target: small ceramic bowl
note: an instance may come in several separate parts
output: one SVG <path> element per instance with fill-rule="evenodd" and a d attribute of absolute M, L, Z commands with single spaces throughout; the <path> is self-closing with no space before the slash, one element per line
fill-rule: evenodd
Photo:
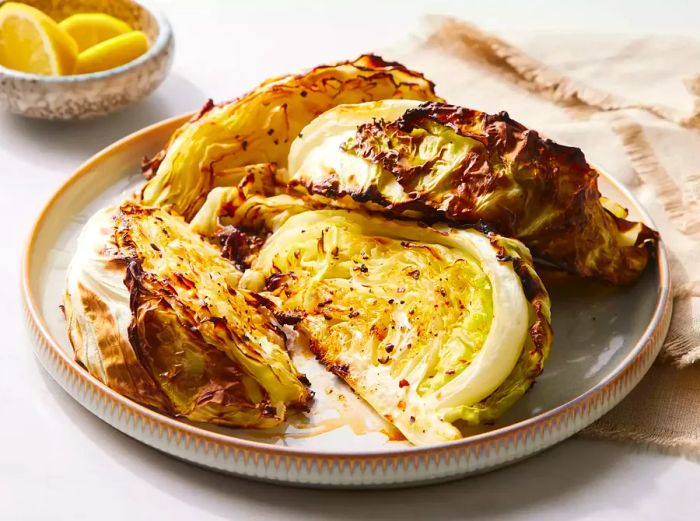
<path fill-rule="evenodd" d="M 61 120 L 85 119 L 109 114 L 141 99 L 158 87 L 165 77 L 170 67 L 174 50 L 174 40 L 170 24 L 163 15 L 154 9 L 134 0 L 18 0 L 41 10 L 58 21 L 76 13 L 85 12 L 102 12 L 121 19 L 137 30 L 143 31 L 149 40 L 150 48 L 145 54 L 126 64 L 106 71 L 80 75 L 52 76 L 29 74 L 0 66 L 0 104 L 17 114 L 34 118 Z"/>

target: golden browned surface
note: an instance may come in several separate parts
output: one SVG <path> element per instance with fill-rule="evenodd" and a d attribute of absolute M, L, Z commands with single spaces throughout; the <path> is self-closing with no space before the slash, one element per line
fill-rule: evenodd
<path fill-rule="evenodd" d="M 329 66 L 320 66 L 302 74 L 284 76 L 268 80 L 249 93 L 233 101 L 220 104 L 207 103 L 195 117 L 174 133 L 165 149 L 144 165 L 147 176 L 151 178 L 143 190 L 142 195 L 144 205 L 170 206 L 189 221 L 203 203 L 209 191 L 214 187 L 223 184 L 222 177 L 235 184 L 243 173 L 241 167 L 254 164 L 274 163 L 279 167 L 285 167 L 291 143 L 305 125 L 321 113 L 340 104 L 392 98 L 402 98 L 422 100 L 436 100 L 433 84 L 418 73 L 409 70 L 397 63 L 387 62 L 373 55 L 364 55 L 351 62 L 343 62 Z"/>
<path fill-rule="evenodd" d="M 287 407 L 306 407 L 312 396 L 286 352 L 286 338 L 268 308 L 272 304 L 255 293 L 236 289 L 241 273 L 212 246 L 191 230 L 183 219 L 158 208 L 148 208 L 125 203 L 117 211 L 113 221 L 107 213 L 108 229 L 96 230 L 107 247 L 93 246 L 99 249 L 97 266 L 78 263 L 84 270 L 71 274 L 88 281 L 94 291 L 80 284 L 71 284 L 66 300 L 69 335 L 78 359 L 97 377 L 117 391 L 139 402 L 194 421 L 203 421 L 233 426 L 265 428 L 285 421 Z M 125 315 L 130 317 L 130 324 L 122 322 Z"/>
<path fill-rule="evenodd" d="M 615 284 L 627 284 L 636 280 L 648 262 L 650 247 L 657 239 L 656 233 L 642 224 L 625 220 L 626 211 L 601 197 L 597 183 L 598 173 L 587 163 L 580 149 L 560 145 L 519 124 L 504 113 L 493 115 L 460 107 L 436 103 L 427 103 L 408 111 L 396 121 L 378 120 L 359 126 L 356 135 L 343 145 L 344 150 L 377 165 L 376 183 L 357 187 L 352 172 L 329 172 L 325 179 L 305 177 L 305 172 L 295 173 L 292 183 L 308 192 L 330 198 L 343 205 L 343 201 L 373 203 L 396 215 L 411 215 L 427 221 L 445 221 L 462 225 L 475 225 L 484 222 L 500 233 L 523 241 L 535 255 L 580 276 L 601 278 Z M 381 183 L 381 172 L 389 172 L 403 189 L 400 193 L 388 193 Z"/>
<path fill-rule="evenodd" d="M 227 200 L 230 223 L 267 239 L 240 284 L 261 291 L 278 305 L 277 318 L 305 335 L 319 360 L 348 384 L 415 443 L 450 439 L 459 433 L 446 425 L 458 419 L 473 425 L 494 421 L 526 392 L 541 372 L 552 342 L 548 293 L 535 273 L 529 253 L 520 243 L 489 233 L 442 228 L 438 231 L 407 221 L 392 221 L 358 211 L 304 209 L 290 205 L 292 198 L 281 196 L 270 198 L 254 196 L 247 200 Z M 517 292 L 525 296 L 523 339 L 519 339 L 511 373 L 507 371 L 483 399 L 439 412 L 428 410 L 413 393 L 404 398 L 409 385 L 429 403 L 442 389 L 469 368 L 485 344 L 495 313 L 505 317 L 508 312 L 492 303 L 492 283 L 502 280 L 490 270 L 488 275 L 466 245 L 472 240 L 481 243 L 487 259 L 515 271 Z"/>

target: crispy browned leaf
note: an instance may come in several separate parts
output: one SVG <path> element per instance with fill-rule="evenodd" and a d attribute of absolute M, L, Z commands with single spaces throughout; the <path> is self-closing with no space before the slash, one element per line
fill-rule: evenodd
<path fill-rule="evenodd" d="M 642 223 L 626 221 L 626 210 L 601 198 L 597 183 L 598 173 L 589 165 L 580 149 L 557 144 L 513 120 L 504 112 L 495 115 L 439 103 L 426 103 L 407 111 L 396 121 L 378 119 L 361 124 L 353 136 L 331 153 L 355 155 L 370 164 L 363 170 L 355 161 L 336 162 L 346 168 L 328 168 L 296 158 L 299 169 L 291 173 L 291 184 L 312 194 L 321 195 L 343 206 L 369 203 L 372 208 L 430 221 L 445 221 L 462 225 L 488 224 L 500 233 L 523 241 L 535 255 L 580 276 L 601 278 L 616 284 L 627 284 L 636 280 L 648 262 L 650 247 L 657 239 L 657 234 Z M 329 134 L 333 132 L 318 123 L 323 118 L 341 117 L 328 113 L 312 124 Z M 317 136 L 303 136 L 315 144 Z M 317 147 L 325 146 L 323 139 L 318 139 Z"/>
<path fill-rule="evenodd" d="M 266 428 L 285 421 L 287 407 L 306 407 L 312 395 L 287 354 L 285 337 L 269 308 L 273 305 L 257 294 L 237 288 L 241 273 L 213 246 L 194 233 L 183 219 L 158 208 L 148 208 L 125 203 L 121 208 L 101 211 L 87 223 L 80 240 L 78 250 L 69 270 L 65 303 L 70 338 L 78 358 L 92 374 L 112 388 L 140 403 L 161 409 L 175 416 L 232 426 Z"/>
<path fill-rule="evenodd" d="M 241 166 L 256 164 L 272 163 L 285 168 L 291 143 L 305 125 L 321 113 L 340 104 L 392 98 L 427 100 L 440 99 L 434 94 L 433 84 L 418 73 L 409 70 L 396 62 L 386 62 L 377 56 L 363 55 L 356 60 L 328 66 L 320 66 L 302 74 L 285 76 L 267 81 L 249 93 L 233 101 L 216 105 L 210 102 L 193 118 L 174 133 L 165 151 L 160 153 L 151 161 L 144 161 L 144 170 L 150 179 L 141 193 L 144 205 L 169 206 L 190 221 L 212 188 L 224 184 L 235 184 L 244 175 Z"/>

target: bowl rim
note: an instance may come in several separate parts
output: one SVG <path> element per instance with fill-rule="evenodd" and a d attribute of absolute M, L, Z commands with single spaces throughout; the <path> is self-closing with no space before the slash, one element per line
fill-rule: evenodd
<path fill-rule="evenodd" d="M 582 415 L 584 410 L 602 399 L 608 403 L 614 388 L 625 388 L 624 397 L 635 385 L 620 385 L 641 369 L 644 374 L 657 354 L 666 335 L 672 307 L 670 268 L 667 249 L 663 240 L 658 241 L 655 258 L 649 262 L 657 265 L 658 291 L 653 313 L 640 338 L 625 357 L 596 384 L 579 395 L 550 409 L 493 430 L 452 441 L 428 445 L 353 452 L 331 451 L 273 445 L 209 430 L 195 423 L 186 422 L 135 402 L 107 386 L 83 369 L 60 345 L 60 341 L 51 334 L 44 319 L 40 304 L 41 299 L 33 291 L 32 277 L 35 244 L 49 213 L 65 192 L 107 158 L 130 146 L 134 142 L 167 129 L 177 129 L 196 113 L 187 113 L 154 123 L 122 138 L 98 152 L 82 164 L 50 197 L 34 222 L 23 255 L 20 280 L 22 298 L 28 320 L 38 344 L 58 358 L 69 373 L 114 404 L 155 426 L 188 439 L 254 454 L 293 459 L 297 461 L 358 461 L 397 460 L 443 454 L 454 455 L 467 450 L 479 450 L 515 439 L 525 439 L 538 429 L 543 430 L 558 428 L 562 422 Z M 592 163 L 593 168 L 611 185 L 625 196 L 625 204 L 634 209 L 642 222 L 655 228 L 653 219 L 629 189 L 598 165 Z M 585 415 L 591 422 L 603 415 L 590 412 Z M 612 403 L 618 404 L 621 398 Z"/>
<path fill-rule="evenodd" d="M 0 75 L 34 82 L 60 84 L 69 84 L 95 80 L 100 80 L 125 73 L 130 70 L 137 68 L 161 54 L 169 45 L 173 38 L 173 33 L 170 23 L 162 11 L 146 1 L 140 0 L 127 0 L 139 6 L 150 13 L 155 20 L 158 28 L 158 36 L 155 41 L 144 54 L 120 66 L 105 70 L 91 73 L 59 76 L 28 73 L 5 67 L 0 64 Z M 7 0 L 0 0 L 1 5 Z"/>

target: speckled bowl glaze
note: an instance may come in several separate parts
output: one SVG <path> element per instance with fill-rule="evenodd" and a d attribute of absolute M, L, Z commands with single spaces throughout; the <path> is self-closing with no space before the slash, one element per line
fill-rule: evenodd
<path fill-rule="evenodd" d="M 58 21 L 76 13 L 85 12 L 103 12 L 124 20 L 135 29 L 142 30 L 149 38 L 150 48 L 146 53 L 123 66 L 95 73 L 64 76 L 51 76 L 28 74 L 0 66 L 0 105 L 17 114 L 34 118 L 58 120 L 85 119 L 109 114 L 141 99 L 157 88 L 164 79 L 170 67 L 174 50 L 174 41 L 171 28 L 166 18 L 156 10 L 142 2 L 130 0 L 19 0 L 41 10 Z"/>

